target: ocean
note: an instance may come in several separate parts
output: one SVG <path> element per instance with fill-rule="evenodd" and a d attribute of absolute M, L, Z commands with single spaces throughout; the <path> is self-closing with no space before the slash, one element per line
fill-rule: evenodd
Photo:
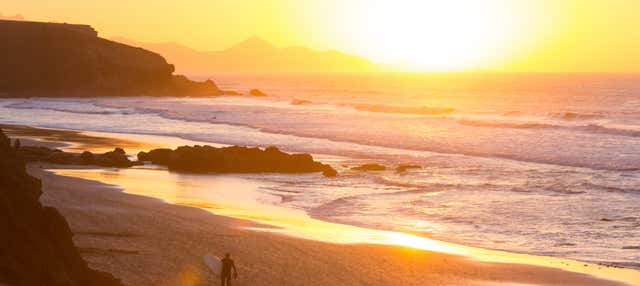
<path fill-rule="evenodd" d="M 195 98 L 173 97 L 125 97 L 0 99 L 0 123 L 22 124 L 45 127 L 111 132 L 166 135 L 213 143 L 277 147 L 290 152 L 307 152 L 338 169 L 340 175 L 334 179 L 303 175 L 273 175 L 261 177 L 270 183 L 260 191 L 276 199 L 268 203 L 305 212 L 315 219 L 376 229 L 399 231 L 472 246 L 637 267 L 640 255 L 640 74 L 460 74 L 295 75 L 212 75 L 221 88 L 244 92 L 257 87 L 268 97 L 234 96 Z M 389 167 L 386 172 L 355 172 L 349 168 L 366 163 L 377 163 Z M 393 169 L 401 164 L 416 164 L 423 167 L 399 173 Z"/>

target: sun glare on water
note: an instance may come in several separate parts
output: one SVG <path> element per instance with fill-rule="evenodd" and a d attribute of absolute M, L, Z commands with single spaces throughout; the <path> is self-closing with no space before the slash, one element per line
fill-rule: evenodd
<path fill-rule="evenodd" d="M 536 9 L 519 1 L 489 0 L 416 1 L 406 0 L 395 1 L 375 0 L 373 1 L 347 1 L 344 5 L 343 21 L 338 28 L 343 34 L 344 41 L 350 41 L 356 52 L 371 58 L 388 63 L 398 63 L 411 70 L 442 71 L 451 71 L 477 68 L 504 58 L 505 54 L 517 52 L 533 38 L 533 15 Z"/>

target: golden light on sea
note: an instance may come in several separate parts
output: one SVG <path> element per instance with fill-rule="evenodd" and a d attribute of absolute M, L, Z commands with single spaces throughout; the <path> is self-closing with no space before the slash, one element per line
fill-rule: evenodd
<path fill-rule="evenodd" d="M 560 268 L 629 283 L 640 280 L 640 272 L 631 269 L 603 267 L 574 260 L 514 253 L 470 247 L 405 233 L 372 229 L 323 221 L 310 217 L 303 211 L 281 207 L 268 202 L 270 196 L 257 190 L 263 183 L 232 176 L 201 175 L 172 173 L 156 169 L 132 168 L 128 169 L 60 169 L 50 170 L 56 174 L 100 181 L 131 194 L 147 196 L 160 199 L 168 203 L 198 207 L 216 214 L 254 221 L 265 225 L 248 226 L 240 223 L 237 227 L 266 232 L 270 232 L 302 238 L 342 244 L 372 244 L 400 246 L 412 249 L 438 252 L 464 256 L 470 259 L 490 262 L 513 263 L 523 263 L 540 266 Z M 185 270 L 180 277 L 186 283 L 198 281 L 199 277 Z"/>

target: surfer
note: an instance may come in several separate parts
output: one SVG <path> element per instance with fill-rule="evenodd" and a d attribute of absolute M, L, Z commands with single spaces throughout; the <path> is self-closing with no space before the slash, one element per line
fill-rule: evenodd
<path fill-rule="evenodd" d="M 238 275 L 237 272 L 234 262 L 230 257 L 230 253 L 226 253 L 224 258 L 221 260 L 222 264 L 221 275 L 220 274 L 222 284 L 220 285 L 225 286 L 230 286 L 231 284 L 231 270 L 233 270 L 233 278 L 237 278 Z"/>

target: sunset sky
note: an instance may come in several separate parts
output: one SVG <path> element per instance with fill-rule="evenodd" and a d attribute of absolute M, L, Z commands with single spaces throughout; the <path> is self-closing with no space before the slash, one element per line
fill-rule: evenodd
<path fill-rule="evenodd" d="M 199 50 L 217 50 L 226 48 L 253 35 L 259 36 L 279 46 L 300 45 L 322 50 L 333 49 L 362 56 L 377 62 L 400 64 L 408 70 L 425 71 L 523 71 L 640 72 L 640 1 L 632 0 L 452 0 L 448 1 L 372 0 L 278 0 L 274 1 L 252 0 L 215 1 L 207 0 L 164 1 L 160 0 L 111 1 L 59 0 L 28 0 L 14 1 L 0 0 L 0 13 L 6 16 L 20 14 L 29 20 L 82 23 L 91 24 L 104 37 L 122 36 L 144 42 L 164 42 L 175 41 Z"/>

